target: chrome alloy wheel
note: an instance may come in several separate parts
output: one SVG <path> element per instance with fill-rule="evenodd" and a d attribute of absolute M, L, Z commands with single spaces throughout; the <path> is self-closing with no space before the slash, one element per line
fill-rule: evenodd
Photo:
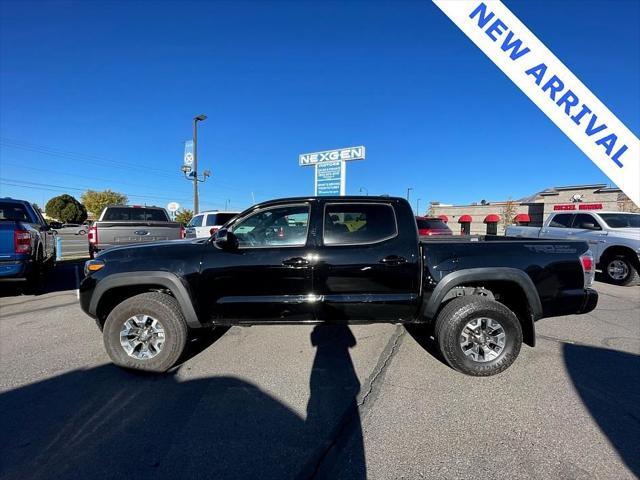
<path fill-rule="evenodd" d="M 165 333 L 164 328 L 159 321 L 147 315 L 141 314 L 129 318 L 123 325 L 120 334 L 120 342 L 122 347 L 130 357 L 140 360 L 147 360 L 152 358 L 161 352 L 165 339 Z"/>
<path fill-rule="evenodd" d="M 624 280 L 629 274 L 629 268 L 627 264 L 622 260 L 618 259 L 614 259 L 609 263 L 607 267 L 607 271 L 610 277 L 615 280 L 620 281 Z"/>
<path fill-rule="evenodd" d="M 506 337 L 505 330 L 499 322 L 490 318 L 481 317 L 472 320 L 466 324 L 461 333 L 460 338 L 460 346 L 464 354 L 477 362 L 487 362 L 495 359 L 501 354 L 505 347 Z"/>

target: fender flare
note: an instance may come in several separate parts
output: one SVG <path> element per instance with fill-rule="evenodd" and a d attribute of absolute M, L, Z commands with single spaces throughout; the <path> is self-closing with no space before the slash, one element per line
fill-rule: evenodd
<path fill-rule="evenodd" d="M 522 326 L 530 330 L 531 336 L 531 342 L 535 344 L 535 329 L 534 322 L 542 317 L 543 313 L 541 302 L 538 293 L 532 280 L 526 273 L 519 269 L 504 267 L 500 267 L 492 268 L 484 267 L 482 268 L 474 268 L 455 271 L 444 276 L 437 284 L 424 308 L 423 315 L 430 320 L 434 319 L 443 300 L 448 292 L 453 288 L 462 284 L 487 281 L 496 281 L 511 282 L 519 286 L 526 296 L 532 314 L 528 324 Z"/>
<path fill-rule="evenodd" d="M 93 293 L 89 307 L 89 313 L 95 317 L 97 313 L 97 309 L 101 299 L 105 293 L 113 288 L 146 284 L 158 285 L 170 290 L 173 295 L 179 304 L 188 326 L 192 328 L 198 328 L 203 326 L 198 317 L 192 303 L 190 294 L 187 289 L 181 281 L 175 274 L 164 271 L 145 271 L 143 272 L 117 273 L 110 275 L 99 281 Z"/>

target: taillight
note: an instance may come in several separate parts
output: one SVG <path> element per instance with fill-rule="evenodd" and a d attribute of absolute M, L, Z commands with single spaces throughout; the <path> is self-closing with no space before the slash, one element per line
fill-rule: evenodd
<path fill-rule="evenodd" d="M 180 229 L 180 238 L 182 239 L 186 238 L 186 230 L 184 226 L 181 226 Z"/>
<path fill-rule="evenodd" d="M 218 227 L 212 227 L 210 230 L 210 235 L 214 235 L 219 229 Z"/>
<path fill-rule="evenodd" d="M 16 230 L 14 233 L 14 245 L 15 253 L 19 253 L 22 254 L 31 252 L 31 237 L 29 231 Z"/>
<path fill-rule="evenodd" d="M 98 234 L 97 227 L 93 226 L 89 228 L 88 235 L 88 242 L 91 244 L 97 245 L 98 243 Z"/>
<path fill-rule="evenodd" d="M 580 260 L 584 275 L 584 286 L 587 287 L 591 286 L 594 280 L 595 274 L 595 263 L 594 258 L 592 253 L 589 249 L 587 252 L 580 256 Z"/>

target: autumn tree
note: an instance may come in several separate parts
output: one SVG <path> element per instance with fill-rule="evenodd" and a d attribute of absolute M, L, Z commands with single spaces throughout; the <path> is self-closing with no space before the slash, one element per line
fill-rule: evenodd
<path fill-rule="evenodd" d="M 82 194 L 81 199 L 88 212 L 90 212 L 96 219 L 100 215 L 104 208 L 111 205 L 126 205 L 128 201 L 127 195 L 123 194 L 107 189 L 108 190 L 100 191 L 88 190 Z"/>
<path fill-rule="evenodd" d="M 504 228 L 506 231 L 506 227 L 512 225 L 515 217 L 517 213 L 517 203 L 510 199 L 508 199 L 503 206 L 501 212 L 501 220 Z"/>
<path fill-rule="evenodd" d="M 184 225 L 188 224 L 192 218 L 194 214 L 192 210 L 186 209 L 182 209 L 178 211 L 177 211 L 175 215 L 175 221 L 176 221 Z"/>
<path fill-rule="evenodd" d="M 79 201 L 72 196 L 67 194 L 62 194 L 51 199 L 46 203 L 45 210 L 46 215 L 63 223 L 83 223 L 87 218 L 87 210 Z"/>

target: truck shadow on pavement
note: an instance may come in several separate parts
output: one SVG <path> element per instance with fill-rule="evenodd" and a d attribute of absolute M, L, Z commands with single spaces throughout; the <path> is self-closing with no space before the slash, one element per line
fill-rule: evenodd
<path fill-rule="evenodd" d="M 3 433 L 0 443 L 0 477 L 4 479 L 29 479 L 196 478 L 222 479 L 227 478 L 366 478 L 363 441 L 356 400 L 360 385 L 348 351 L 357 342 L 347 326 L 319 326 L 313 330 L 311 341 L 317 349 L 310 381 L 310 393 L 306 419 L 279 400 L 256 385 L 235 377 L 221 376 L 181 380 L 176 371 L 165 375 L 150 375 L 123 370 L 109 364 L 68 373 L 0 394 L 0 417 Z"/>
<path fill-rule="evenodd" d="M 627 466 L 636 476 L 640 476 L 640 356 L 613 350 L 574 344 L 563 344 L 563 351 L 566 368 L 581 399 L 589 412 Z"/>
<path fill-rule="evenodd" d="M 72 260 L 60 262 L 52 268 L 44 273 L 41 281 L 35 286 L 30 286 L 25 282 L 0 283 L 0 297 L 10 297 L 23 295 L 41 295 L 54 292 L 73 290 L 77 289 L 84 276 L 83 270 L 85 260 Z"/>

